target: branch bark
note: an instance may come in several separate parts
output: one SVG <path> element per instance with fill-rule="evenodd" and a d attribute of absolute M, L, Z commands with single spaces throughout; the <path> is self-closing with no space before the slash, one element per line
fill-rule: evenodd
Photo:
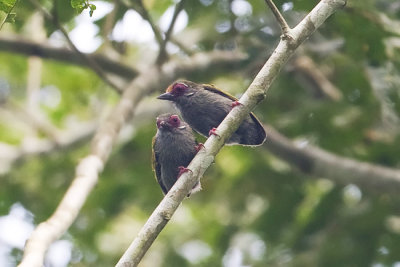
<path fill-rule="evenodd" d="M 265 0 L 266 3 L 270 8 L 280 26 L 282 31 L 283 36 L 287 36 L 288 32 L 289 32 L 290 28 L 288 24 L 272 0 Z"/>
<path fill-rule="evenodd" d="M 116 266 L 120 267 L 125 266 L 137 266 L 155 239 L 168 222 L 185 197 L 211 164 L 217 154 L 224 144 L 245 118 L 265 97 L 269 87 L 287 61 L 301 43 L 307 38 L 332 14 L 338 9 L 345 5 L 346 1 L 340 0 L 323 0 L 294 28 L 289 30 L 289 34 L 291 38 L 282 38 L 278 46 L 263 67 L 239 101 L 243 104 L 233 109 L 218 127 L 217 131 L 220 137 L 214 136 L 209 137 L 202 148 L 189 165 L 188 168 L 193 172 L 187 172 L 180 177 L 172 188 L 157 207 L 124 254 L 119 261 Z"/>
<path fill-rule="evenodd" d="M 162 68 L 154 67 L 142 73 L 125 89 L 121 99 L 111 114 L 98 130 L 92 141 L 92 146 L 91 153 L 80 161 L 76 170 L 76 175 L 71 185 L 68 189 L 56 210 L 50 218 L 38 225 L 27 242 L 25 247 L 23 259 L 19 266 L 42 267 L 45 253 L 51 243 L 60 237 L 70 226 L 76 218 L 86 199 L 89 194 L 98 181 L 98 176 L 106 162 L 111 152 L 112 147 L 122 126 L 128 121 L 133 114 L 137 104 L 144 96 L 165 87 L 178 77 L 186 76 L 195 73 L 203 72 L 213 67 L 219 67 L 226 68 L 244 60 L 244 56 L 240 54 L 236 54 L 228 52 L 217 52 L 219 53 L 197 54 L 191 58 L 185 61 L 175 61 L 164 64 Z"/>
<path fill-rule="evenodd" d="M 57 60 L 82 66 L 83 65 L 90 68 L 88 62 L 71 50 L 66 48 L 57 48 L 49 45 L 36 43 L 35 42 L 26 40 L 9 37 L 0 36 L 0 50 L 15 53 L 44 58 Z M 135 69 L 127 66 L 98 54 L 85 54 L 98 64 L 105 71 L 121 77 L 130 80 L 136 77 L 138 73 Z"/>
<path fill-rule="evenodd" d="M 88 66 L 106 83 L 110 86 L 116 90 L 121 93 L 122 90 L 117 84 L 110 80 L 108 76 L 104 72 L 102 68 L 94 61 L 84 53 L 81 52 L 75 45 L 70 38 L 67 31 L 66 31 L 57 18 L 57 14 L 53 15 L 48 12 L 37 0 L 29 0 L 44 16 L 47 19 L 53 23 L 61 32 L 64 36 L 68 44 L 76 54 L 83 58 L 83 60 L 87 61 Z M 54 13 L 58 9 L 53 9 Z"/>
<path fill-rule="evenodd" d="M 341 156 L 336 155 L 319 148 L 311 145 L 301 146 L 294 143 L 270 126 L 265 126 L 268 135 L 268 139 L 265 146 L 275 155 L 281 158 L 287 162 L 295 166 L 303 172 L 316 177 L 323 177 L 334 181 L 341 184 L 346 184 L 353 183 L 369 191 L 374 191 L 378 193 L 389 193 L 398 194 L 400 187 L 400 170 L 381 166 L 374 164 L 359 161 Z"/>
<path fill-rule="evenodd" d="M 156 61 L 157 65 L 162 65 L 168 58 L 168 53 L 167 55 L 166 47 L 172 33 L 178 16 L 182 10 L 185 3 L 185 0 L 181 0 L 178 4 L 175 5 L 174 12 L 169 26 L 164 36 L 164 38 L 161 44 L 160 43 L 159 54 Z"/>

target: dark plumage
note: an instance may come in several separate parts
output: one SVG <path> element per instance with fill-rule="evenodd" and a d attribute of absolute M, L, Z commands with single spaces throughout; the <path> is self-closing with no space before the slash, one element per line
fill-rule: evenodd
<path fill-rule="evenodd" d="M 211 85 L 202 84 L 198 84 L 188 81 L 182 80 L 174 83 L 169 86 L 164 94 L 160 95 L 157 99 L 167 100 L 172 101 L 180 111 L 183 119 L 195 130 L 204 136 L 208 136 L 210 131 L 218 126 L 234 106 L 238 104 L 237 99 L 229 94 L 225 93 Z M 244 120 L 238 129 L 227 142 L 227 144 L 237 144 L 254 146 L 263 144 L 266 138 L 265 130 L 253 113 L 250 113 L 248 117 Z"/>
<path fill-rule="evenodd" d="M 190 127 L 176 115 L 168 114 L 162 114 L 157 119 L 157 132 L 153 140 L 153 168 L 158 182 L 164 194 L 166 194 L 170 190 L 177 180 L 180 175 L 188 169 L 185 169 L 197 153 L 197 143 Z M 200 190 L 200 182 L 192 189 L 191 193 Z"/>

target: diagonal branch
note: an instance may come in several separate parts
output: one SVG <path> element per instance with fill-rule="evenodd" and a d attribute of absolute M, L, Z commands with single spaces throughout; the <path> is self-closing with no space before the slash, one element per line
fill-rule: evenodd
<path fill-rule="evenodd" d="M 154 33 L 156 39 L 160 47 L 163 41 L 162 33 L 158 26 L 155 24 L 149 13 L 143 3 L 143 0 L 139 0 L 137 1 L 132 1 L 132 3 L 133 4 L 129 5 L 124 2 L 124 4 L 136 10 L 142 17 L 144 19 L 149 23 Z"/>
<path fill-rule="evenodd" d="M 343 96 L 342 92 L 331 82 L 329 80 L 323 72 L 310 57 L 304 56 L 299 56 L 294 60 L 293 65 L 297 70 L 311 80 L 316 86 L 319 91 L 325 96 L 334 101 L 342 100 Z"/>
<path fill-rule="evenodd" d="M 283 38 L 274 52 L 257 75 L 240 100 L 242 104 L 232 110 L 218 127 L 217 131 L 220 137 L 212 136 L 206 140 L 204 146 L 190 163 L 188 167 L 193 172 L 187 172 L 182 175 L 154 211 L 148 220 L 117 264 L 118 267 L 127 266 L 137 266 L 153 242 L 168 222 L 185 197 L 212 163 L 216 155 L 224 144 L 247 116 L 265 97 L 268 89 L 287 61 L 291 57 L 298 46 L 307 38 L 332 14 L 346 3 L 344 0 L 322 0 L 294 29 L 290 30 L 291 39 Z"/>
<path fill-rule="evenodd" d="M 37 155 L 43 155 L 51 153 L 57 150 L 62 150 L 64 151 L 70 147 L 74 146 L 88 140 L 93 134 L 98 124 L 97 122 L 88 122 L 86 123 L 79 123 L 79 125 L 74 126 L 67 130 L 58 132 L 55 140 L 53 139 L 25 138 L 29 140 L 23 140 L 20 145 L 16 146 L 0 142 L 0 173 L 3 174 L 9 171 L 11 166 L 16 163 L 20 162 L 29 157 Z"/>
<path fill-rule="evenodd" d="M 288 24 L 272 0 L 265 0 L 266 3 L 270 8 L 275 17 L 279 24 L 282 30 L 282 34 L 287 37 L 290 30 L 290 28 Z"/>
<path fill-rule="evenodd" d="M 127 3 L 127 1 L 119 0 L 123 4 L 127 7 L 133 9 L 140 14 L 141 17 L 149 23 L 152 29 L 155 36 L 156 40 L 160 47 L 162 46 L 163 42 L 163 35 L 160 29 L 155 23 L 148 12 L 142 1 L 143 0 L 136 1 L 132 1 L 132 3 Z M 172 36 L 171 36 L 169 37 L 168 37 L 171 41 L 173 43 L 179 47 L 184 53 L 188 55 L 192 55 L 194 53 L 178 40 Z"/>
<path fill-rule="evenodd" d="M 164 39 L 160 45 L 159 54 L 157 58 L 156 62 L 158 65 L 162 65 L 168 57 L 166 51 L 166 46 L 170 38 L 172 32 L 175 25 L 175 23 L 179 14 L 182 10 L 185 2 L 185 0 L 181 0 L 175 7 L 173 16 L 170 24 L 165 34 L 165 35 Z"/>
<path fill-rule="evenodd" d="M 89 67 L 104 81 L 120 93 L 122 92 L 122 89 L 107 77 L 107 76 L 101 68 L 97 65 L 95 61 L 94 61 L 84 53 L 81 52 L 75 45 L 69 37 L 68 33 L 60 23 L 57 18 L 48 13 L 37 0 L 29 0 L 46 18 L 47 19 L 54 23 L 54 24 L 62 33 L 66 39 L 70 47 L 81 57 L 87 62 Z"/>
<path fill-rule="evenodd" d="M 56 210 L 50 218 L 38 225 L 27 242 L 25 247 L 23 259 L 19 266 L 42 267 L 45 253 L 51 243 L 59 238 L 70 226 L 76 218 L 91 191 L 98 181 L 98 177 L 111 153 L 112 147 L 122 126 L 128 121 L 133 114 L 138 102 L 147 94 L 157 91 L 160 87 L 164 88 L 175 79 L 195 73 L 208 71 L 212 67 L 221 68 L 234 66 L 246 59 L 242 55 L 229 52 L 219 52 L 217 53 L 199 53 L 191 58 L 184 61 L 179 61 L 169 62 L 163 65 L 162 69 L 154 67 L 143 71 L 125 90 L 120 100 L 108 118 L 98 130 L 92 141 L 91 153 L 80 161 L 76 170 L 76 175 L 71 185 L 68 189 Z"/>

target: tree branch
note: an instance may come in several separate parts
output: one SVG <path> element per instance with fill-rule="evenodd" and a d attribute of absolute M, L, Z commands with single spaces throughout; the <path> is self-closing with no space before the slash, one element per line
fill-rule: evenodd
<path fill-rule="evenodd" d="M 381 166 L 374 164 L 363 162 L 333 154 L 311 145 L 301 146 L 296 144 L 285 137 L 270 126 L 265 126 L 268 135 L 268 139 L 265 146 L 275 155 L 281 158 L 287 162 L 296 166 L 303 172 L 316 177 L 323 177 L 334 181 L 341 184 L 346 184 L 353 183 L 370 191 L 398 194 L 400 187 L 400 170 Z"/>
<path fill-rule="evenodd" d="M 29 0 L 44 16 L 47 19 L 54 23 L 54 24 L 62 33 L 67 41 L 67 42 L 72 49 L 74 51 L 87 62 L 87 65 L 105 82 L 113 88 L 118 92 L 121 93 L 122 89 L 107 77 L 103 70 L 97 65 L 95 61 L 94 61 L 84 53 L 81 52 L 75 45 L 69 37 L 68 33 L 60 23 L 56 17 L 47 12 L 37 0 Z"/>
<path fill-rule="evenodd" d="M 161 45 L 163 41 L 162 33 L 158 26 L 156 25 L 151 17 L 143 3 L 143 0 L 140 0 L 136 1 L 132 1 L 132 3 L 130 4 L 124 3 L 127 1 L 123 1 L 124 4 L 130 8 L 132 8 L 138 12 L 142 17 L 144 19 L 149 23 L 154 33 L 156 40 L 160 46 L 162 46 Z"/>
<path fill-rule="evenodd" d="M 48 59 L 52 59 L 82 66 L 90 67 L 88 61 L 87 61 L 72 50 L 65 48 L 57 48 L 49 45 L 36 43 L 32 41 L 8 37 L 0 36 L 0 50 L 27 55 L 32 55 Z M 108 58 L 103 55 L 95 54 L 84 54 L 97 64 L 105 71 L 129 80 L 137 76 L 138 72 L 134 69 Z"/>
<path fill-rule="evenodd" d="M 142 18 L 146 20 L 150 25 L 152 29 L 155 36 L 156 40 L 160 47 L 162 46 L 163 40 L 163 35 L 161 31 L 157 25 L 154 22 L 144 5 L 142 1 L 142 0 L 137 1 L 133 1 L 129 3 L 128 4 L 126 0 L 118 0 L 124 5 L 129 8 L 133 9 L 140 14 Z M 194 53 L 178 40 L 171 36 L 170 38 L 172 43 L 173 43 L 179 47 L 185 54 L 192 56 L 193 54 Z"/>
<path fill-rule="evenodd" d="M 22 140 L 21 145 L 15 146 L 4 143 L 0 143 L 0 173 L 6 173 L 13 164 L 33 155 L 42 155 L 50 153 L 58 149 L 65 149 L 75 145 L 76 144 L 89 138 L 94 132 L 98 123 L 92 122 L 90 123 L 81 123 L 67 130 L 58 133 L 56 139 L 49 139 L 29 138 Z"/>
<path fill-rule="evenodd" d="M 173 16 L 170 24 L 166 32 L 163 40 L 160 45 L 159 53 L 156 62 L 156 64 L 160 65 L 163 64 L 168 57 L 166 51 L 166 46 L 169 40 L 174 27 L 176 21 L 179 14 L 182 10 L 185 2 L 185 0 L 181 0 L 175 7 Z"/>
<path fill-rule="evenodd" d="M 282 31 L 282 34 L 287 37 L 290 30 L 290 28 L 288 24 L 272 0 L 265 0 L 266 3 L 270 8 L 280 26 Z"/>
<path fill-rule="evenodd" d="M 342 99 L 343 95 L 341 91 L 333 84 L 329 81 L 325 74 L 315 64 L 310 57 L 304 56 L 300 56 L 293 61 L 293 65 L 297 70 L 305 75 L 311 79 L 323 95 L 329 98 L 334 101 L 338 101 Z"/>
<path fill-rule="evenodd" d="M 23 259 L 19 266 L 23 267 L 28 266 L 33 266 L 42 267 L 45 253 L 51 243 L 60 237 L 70 226 L 77 216 L 86 199 L 98 180 L 98 176 L 111 153 L 112 147 L 122 126 L 129 120 L 142 97 L 146 95 L 168 86 L 176 78 L 196 73 L 207 71 L 213 67 L 231 67 L 244 60 L 243 55 L 220 51 L 206 54 L 202 53 L 197 54 L 193 57 L 184 61 L 179 61 L 169 62 L 163 65 L 161 69 L 154 67 L 144 71 L 134 80 L 129 85 L 124 92 L 119 102 L 111 114 L 98 130 L 92 141 L 92 146 L 91 153 L 80 161 L 76 170 L 76 175 L 71 185 L 68 189 L 56 210 L 50 218 L 38 225 L 27 242 L 25 247 Z"/>
<path fill-rule="evenodd" d="M 170 219 L 182 201 L 212 163 L 216 155 L 225 143 L 253 108 L 264 99 L 269 87 L 291 55 L 292 55 L 297 47 L 307 38 L 333 13 L 339 8 L 343 6 L 346 2 L 342 0 L 322 0 L 295 28 L 289 31 L 291 38 L 282 38 L 280 43 L 239 101 L 243 104 L 235 107 L 226 117 L 217 129 L 219 137 L 213 135 L 209 137 L 202 148 L 189 165 L 188 168 L 193 172 L 187 172 L 182 175 L 154 211 L 148 220 L 117 264 L 118 267 L 127 266 L 137 266 L 140 261 L 158 235 Z"/>

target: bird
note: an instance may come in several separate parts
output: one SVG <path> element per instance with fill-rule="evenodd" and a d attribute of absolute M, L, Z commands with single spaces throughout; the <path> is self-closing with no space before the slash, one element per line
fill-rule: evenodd
<path fill-rule="evenodd" d="M 185 80 L 178 80 L 170 85 L 163 94 L 156 97 L 161 100 L 167 100 L 173 102 L 176 108 L 179 110 L 182 117 L 194 130 L 202 135 L 207 137 L 212 134 L 217 135 L 216 128 L 222 121 L 230 111 L 234 107 L 241 104 L 238 99 L 226 93 L 212 85 L 206 84 L 199 84 Z M 252 112 L 250 113 L 235 132 L 226 143 L 229 144 L 238 144 L 246 146 L 258 146 L 263 144 L 266 138 L 266 133 L 261 123 Z"/>
<path fill-rule="evenodd" d="M 156 120 L 157 132 L 153 139 L 152 146 L 152 166 L 155 173 L 156 179 L 160 186 L 164 194 L 167 194 L 180 176 L 185 172 L 190 171 L 187 167 L 202 146 L 202 144 L 198 144 L 191 128 L 188 124 L 181 120 L 179 116 L 175 114 L 166 113 L 158 116 Z M 201 190 L 200 182 L 197 182 L 188 195 Z"/>

